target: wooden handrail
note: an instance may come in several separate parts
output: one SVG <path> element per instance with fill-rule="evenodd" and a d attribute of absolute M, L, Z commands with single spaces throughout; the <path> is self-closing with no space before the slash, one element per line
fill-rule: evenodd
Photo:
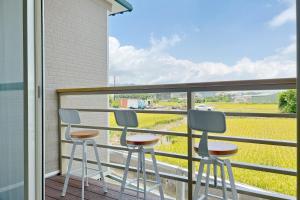
<path fill-rule="evenodd" d="M 86 93 L 100 93 L 104 94 L 125 93 L 138 93 L 161 92 L 178 92 L 197 91 L 227 91 L 250 90 L 270 90 L 287 89 L 291 89 L 296 88 L 296 78 L 284 78 L 280 79 L 271 79 L 249 80 L 230 81 L 208 82 L 191 83 L 175 84 L 146 85 L 123 86 L 111 87 L 104 87 L 82 88 L 67 88 L 57 89 L 56 92 L 60 94 L 66 94 L 71 93 L 75 94 Z"/>

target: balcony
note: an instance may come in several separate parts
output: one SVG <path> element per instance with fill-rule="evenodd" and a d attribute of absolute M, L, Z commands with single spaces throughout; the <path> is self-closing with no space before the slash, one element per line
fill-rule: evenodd
<path fill-rule="evenodd" d="M 75 177 L 71 177 L 69 184 L 68 190 L 65 198 L 61 198 L 61 193 L 63 186 L 64 181 L 64 177 L 59 176 L 55 176 L 50 178 L 49 177 L 46 181 L 45 188 L 45 194 L 46 200 L 62 199 L 79 200 L 81 199 L 81 180 Z M 86 187 L 85 195 L 85 199 L 92 199 L 96 200 L 107 199 L 105 200 L 114 199 L 118 199 L 119 197 L 119 190 L 120 188 L 114 184 L 109 184 L 108 187 L 108 193 L 105 194 L 102 189 L 101 185 L 98 181 L 94 180 L 91 179 L 88 187 Z M 124 199 L 136 199 L 136 193 L 131 191 L 126 191 L 125 196 L 124 194 Z M 154 195 L 150 195 L 147 199 L 152 200 L 157 199 Z"/>
<path fill-rule="evenodd" d="M 69 108 L 78 110 L 82 115 L 99 119 L 99 124 L 92 123 L 88 120 L 80 125 L 72 127 L 82 129 L 93 129 L 101 131 L 101 134 L 116 134 L 123 129 L 119 127 L 109 125 L 107 120 L 101 121 L 99 116 L 109 117 L 109 113 L 113 112 L 116 108 L 93 108 L 86 106 L 88 101 L 94 101 L 94 97 L 105 99 L 107 100 L 108 95 L 125 94 L 129 94 L 178 93 L 185 94 L 186 103 L 185 110 L 181 109 L 136 109 L 136 113 L 145 114 L 175 116 L 181 116 L 181 123 L 186 119 L 187 110 L 194 108 L 195 93 L 200 92 L 219 92 L 279 90 L 292 89 L 296 89 L 296 79 L 274 79 L 270 80 L 256 80 L 179 84 L 134 86 L 114 87 L 86 88 L 63 88 L 57 90 L 58 108 Z M 275 162 L 271 162 L 277 155 L 282 156 L 281 151 L 287 153 L 292 152 L 288 158 L 280 158 L 284 159 L 292 158 L 291 163 L 295 162 L 296 158 L 296 150 L 297 144 L 295 140 L 286 140 L 243 136 L 243 132 L 238 135 L 210 135 L 208 139 L 213 140 L 231 141 L 242 147 L 239 153 L 242 157 L 251 155 L 253 148 L 265 150 L 269 147 L 277 147 L 274 149 L 268 149 L 270 155 L 268 160 L 259 160 L 257 163 L 240 161 L 237 159 L 232 159 L 232 166 L 237 170 L 245 170 L 243 171 L 233 171 L 238 173 L 237 180 L 237 188 L 241 199 L 252 199 L 256 198 L 275 199 L 295 199 L 292 195 L 286 194 L 286 191 L 280 192 L 279 181 L 283 181 L 283 185 L 288 180 L 292 190 L 296 191 L 296 166 L 286 168 L 279 165 L 277 167 Z M 127 130 L 131 132 L 149 133 L 159 135 L 167 140 L 168 137 L 179 138 L 183 141 L 186 154 L 163 150 L 156 150 L 156 154 L 160 160 L 159 167 L 160 174 L 163 179 L 164 187 L 167 194 L 170 198 L 182 199 L 191 199 L 193 190 L 193 184 L 195 184 L 195 171 L 200 160 L 194 153 L 193 146 L 201 137 L 201 135 L 192 131 L 184 125 L 185 132 L 161 129 L 140 128 Z M 107 177 L 111 183 L 108 198 L 102 196 L 103 194 L 94 191 L 95 187 L 98 183 L 94 182 L 92 187 L 88 189 L 88 193 L 91 193 L 90 199 L 96 198 L 101 199 L 116 198 L 119 189 L 118 184 L 120 180 L 119 176 L 124 168 L 123 160 L 126 156 L 126 148 L 116 144 L 111 144 L 108 140 L 99 142 L 98 146 L 105 158 L 103 164 L 107 169 Z M 224 111 L 229 120 L 232 118 L 247 119 L 246 120 L 255 118 L 256 120 L 275 119 L 280 123 L 285 123 L 284 119 L 295 119 L 297 115 L 290 113 L 253 112 L 242 112 Z M 69 158 L 69 141 L 64 140 L 64 133 L 63 129 L 67 126 L 58 119 L 59 143 L 60 173 L 64 174 L 66 170 L 66 162 Z M 270 190 L 266 188 L 251 185 L 239 182 L 239 177 L 244 176 L 247 180 L 255 175 L 278 176 L 281 178 L 275 179 L 277 188 Z M 59 195 L 61 190 L 63 177 L 59 176 L 56 176 L 46 179 L 46 194 L 49 199 L 59 199 Z M 71 182 L 70 193 L 73 193 L 67 198 L 72 199 L 79 198 L 80 186 L 75 176 Z M 94 158 L 89 158 L 88 162 L 92 166 L 96 163 Z M 216 189 L 211 185 L 211 190 L 215 193 L 219 193 L 219 185 Z M 79 98 L 86 99 L 80 105 L 76 103 Z M 168 163 L 163 162 L 161 158 L 167 158 L 170 162 Z M 148 175 L 154 174 L 149 165 Z M 78 155 L 74 160 L 81 161 L 81 155 Z M 245 148 L 251 147 L 251 151 L 245 151 Z M 128 193 L 129 196 L 134 197 L 134 193 Z M 269 124 L 263 124 L 266 126 L 273 126 Z M 134 167 L 129 170 L 134 171 Z M 155 191 L 152 196 L 155 197 Z M 98 178 L 91 175 L 91 177 Z"/>

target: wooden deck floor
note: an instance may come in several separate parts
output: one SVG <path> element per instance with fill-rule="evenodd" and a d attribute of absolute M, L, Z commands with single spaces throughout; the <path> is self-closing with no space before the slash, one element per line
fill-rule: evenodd
<path fill-rule="evenodd" d="M 62 176 L 54 176 L 46 179 L 45 184 L 46 200 L 55 200 L 59 199 L 70 200 L 81 200 L 81 180 L 76 177 L 71 177 L 69 183 L 68 189 L 65 197 L 61 197 L 62 187 L 63 189 L 64 177 Z M 89 186 L 85 188 L 85 199 L 96 200 L 108 200 L 119 199 L 119 193 L 120 187 L 116 185 L 108 183 L 108 193 L 104 193 L 102 184 L 98 181 L 89 178 Z M 124 194 L 124 199 L 128 200 L 131 199 L 136 199 L 136 192 L 127 190 L 125 196 Z M 159 199 L 159 198 L 149 194 L 147 199 L 151 200 L 155 200 Z M 143 196 L 140 194 L 140 198 Z"/>
<path fill-rule="evenodd" d="M 81 181 L 79 177 L 71 177 L 69 183 L 68 189 L 65 197 L 60 196 L 62 191 L 64 180 L 64 176 L 56 176 L 49 178 L 46 178 L 45 191 L 46 200 L 81 200 Z M 108 183 L 108 193 L 104 194 L 102 183 L 93 179 L 89 179 L 89 186 L 85 188 L 85 199 L 94 200 L 115 200 L 119 199 L 120 186 L 114 184 Z M 137 199 L 136 196 L 136 192 L 132 191 L 126 190 L 124 197 L 124 199 L 129 200 Z M 240 194 L 239 197 L 240 200 L 262 200 L 262 199 L 250 196 Z M 221 196 L 221 191 L 210 187 L 210 193 Z M 154 195 L 148 194 L 147 196 L 147 200 L 159 200 L 160 198 Z M 142 192 L 140 195 L 140 199 L 144 199 L 142 197 Z M 231 195 L 229 192 L 229 198 Z M 210 199 L 215 199 L 214 197 Z"/>

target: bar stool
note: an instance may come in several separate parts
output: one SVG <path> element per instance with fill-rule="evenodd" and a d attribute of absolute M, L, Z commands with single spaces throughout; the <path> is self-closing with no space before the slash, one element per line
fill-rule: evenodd
<path fill-rule="evenodd" d="M 61 196 L 65 196 L 69 180 L 71 173 L 72 163 L 74 158 L 75 150 L 77 145 L 82 145 L 82 192 L 81 199 L 84 199 L 84 185 L 88 186 L 88 177 L 87 173 L 88 169 L 87 162 L 87 145 L 92 143 L 98 166 L 98 170 L 102 181 L 104 185 L 104 192 L 107 193 L 107 186 L 105 181 L 101 164 L 95 140 L 93 138 L 99 135 L 98 131 L 94 130 L 83 130 L 71 132 L 71 126 L 74 124 L 80 124 L 80 117 L 78 111 L 69 109 L 60 109 L 59 114 L 62 122 L 67 123 L 67 127 L 65 132 L 65 136 L 66 140 L 73 142 L 71 156 L 68 165 L 68 169 L 65 180 L 63 190 Z"/>
<path fill-rule="evenodd" d="M 231 165 L 230 160 L 226 158 L 233 155 L 237 153 L 238 149 L 236 145 L 230 143 L 220 142 L 208 142 L 208 132 L 219 133 L 224 133 L 226 130 L 226 124 L 224 112 L 209 111 L 189 110 L 188 115 L 188 119 L 189 127 L 194 130 L 202 131 L 202 136 L 199 145 L 194 147 L 195 151 L 197 152 L 201 159 L 195 189 L 193 195 L 193 200 L 198 199 L 201 185 L 202 176 L 204 169 L 204 165 L 207 165 L 206 171 L 206 175 L 204 195 L 201 195 L 200 199 L 207 199 L 208 196 L 217 197 L 208 193 L 210 170 L 210 166 L 213 165 L 214 173 L 214 186 L 217 187 L 217 166 L 220 166 L 222 185 L 223 199 L 228 200 L 227 193 L 224 166 L 228 167 L 227 168 L 232 194 L 232 199 L 237 200 L 238 198 Z M 225 157 L 226 159 L 221 159 L 221 157 Z"/>
<path fill-rule="evenodd" d="M 158 172 L 157 163 L 155 156 L 153 147 L 160 139 L 156 136 L 152 135 L 142 134 L 127 136 L 127 127 L 137 127 L 138 123 L 137 116 L 135 112 L 130 110 L 120 110 L 114 112 L 117 124 L 124 127 L 120 139 L 120 145 L 128 147 L 128 156 L 126 161 L 126 165 L 121 186 L 120 199 L 121 200 L 123 199 L 123 194 L 125 189 L 129 189 L 137 191 L 137 198 L 139 198 L 140 188 L 140 180 L 143 180 L 143 191 L 141 191 L 144 195 L 144 199 L 147 199 L 147 192 L 151 191 L 157 187 L 159 187 L 160 199 L 163 200 L 164 196 L 161 182 L 160 177 Z M 131 157 L 134 152 L 138 153 L 137 172 L 137 179 L 127 183 L 127 178 Z M 155 171 L 155 181 L 147 180 L 146 173 L 145 153 L 150 153 L 152 158 L 154 173 Z M 137 183 L 137 190 L 126 187 L 136 181 Z M 155 184 L 147 190 L 147 185 L 146 187 L 147 182 L 151 182 Z M 139 177 L 142 172 L 142 178 Z"/>

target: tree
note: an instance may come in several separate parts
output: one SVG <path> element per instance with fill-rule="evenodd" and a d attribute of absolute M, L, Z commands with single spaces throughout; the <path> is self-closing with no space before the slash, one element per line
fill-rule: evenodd
<path fill-rule="evenodd" d="M 296 113 L 296 90 L 292 89 L 280 93 L 279 96 L 279 105 L 278 105 L 281 112 L 288 113 Z"/>

